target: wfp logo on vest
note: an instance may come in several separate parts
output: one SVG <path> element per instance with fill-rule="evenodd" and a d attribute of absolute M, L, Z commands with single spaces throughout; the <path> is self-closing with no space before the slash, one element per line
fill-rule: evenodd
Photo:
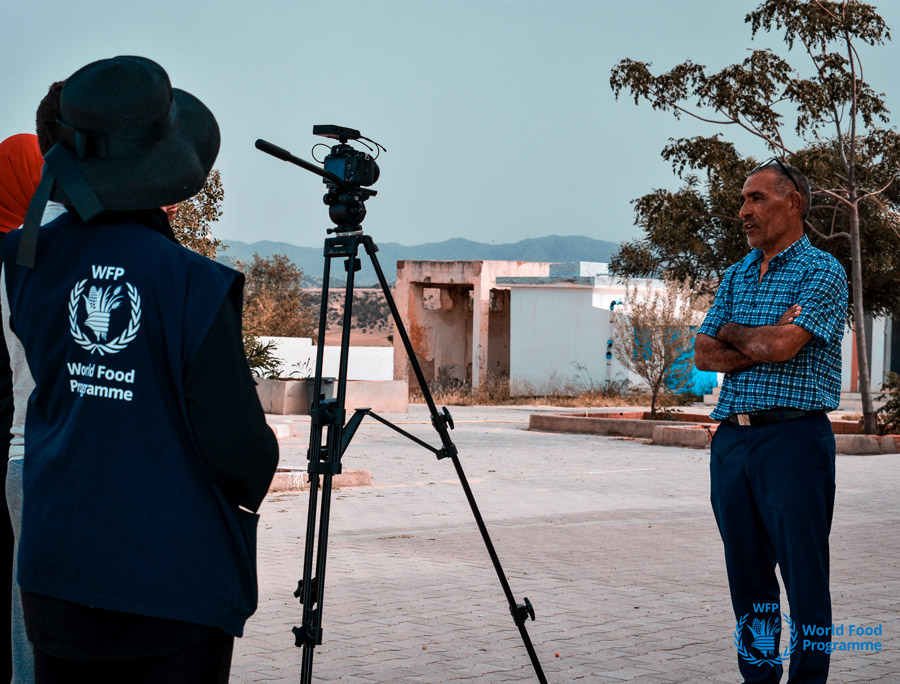
<path fill-rule="evenodd" d="M 787 660 L 797 647 L 798 637 L 798 631 L 796 625 L 786 613 L 784 617 L 791 635 L 788 649 L 781 654 L 777 653 L 777 645 L 781 629 L 781 621 L 779 617 L 779 608 L 777 604 L 763 603 L 753 605 L 754 613 L 762 614 L 773 613 L 773 617 L 765 618 L 756 617 L 748 624 L 750 614 L 744 615 L 737 623 L 734 635 L 734 641 L 740 657 L 749 664 L 760 666 L 767 664 L 776 665 Z M 744 636 L 748 637 L 749 646 L 745 643 Z"/>
<path fill-rule="evenodd" d="M 111 284 L 92 285 L 85 296 L 84 292 L 89 279 L 78 281 L 71 291 L 68 306 L 70 331 L 76 343 L 92 354 L 96 351 L 101 355 L 116 353 L 123 350 L 136 337 L 141 321 L 141 300 L 136 287 L 124 281 L 124 287 L 116 282 L 126 273 L 122 267 L 91 265 L 93 280 L 113 280 Z M 111 323 L 115 320 L 124 323 L 123 317 L 111 315 L 121 307 L 126 296 L 130 304 L 130 316 L 120 335 L 111 338 Z M 83 325 L 92 333 L 93 339 L 79 326 L 79 319 L 83 316 Z"/>

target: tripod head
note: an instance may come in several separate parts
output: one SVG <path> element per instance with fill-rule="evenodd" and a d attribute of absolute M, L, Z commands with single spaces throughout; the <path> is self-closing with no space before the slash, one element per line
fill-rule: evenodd
<path fill-rule="evenodd" d="M 255 145 L 259 150 L 305 169 L 322 177 L 328 189 L 322 200 L 329 208 L 329 216 L 335 226 L 326 232 L 346 235 L 363 233 L 361 224 L 366 214 L 365 201 L 378 192 L 365 186 L 371 186 L 379 179 L 380 171 L 374 157 L 348 144 L 350 140 L 369 141 L 380 151 L 387 151 L 383 146 L 361 135 L 358 130 L 336 125 L 314 125 L 313 134 L 338 140 L 324 160 L 324 169 L 297 157 L 289 152 L 259 138 Z M 362 142 L 370 151 L 371 147 Z"/>

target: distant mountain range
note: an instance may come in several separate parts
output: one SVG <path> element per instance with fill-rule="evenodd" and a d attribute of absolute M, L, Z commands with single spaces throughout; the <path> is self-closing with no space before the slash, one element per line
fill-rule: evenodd
<path fill-rule="evenodd" d="M 408 246 L 395 243 L 376 243 L 379 249 L 377 257 L 387 279 L 393 285 L 396 279 L 396 262 L 402 260 L 429 261 L 486 260 L 547 262 L 554 263 L 577 262 L 608 262 L 619 247 L 617 243 L 580 236 L 551 236 L 530 239 L 508 244 L 486 244 L 459 238 L 450 239 L 442 242 Z M 320 284 L 324 261 L 322 247 L 303 247 L 281 242 L 263 241 L 249 243 L 233 240 L 223 240 L 229 248 L 219 254 L 219 261 L 233 264 L 235 260 L 251 261 L 255 252 L 265 259 L 275 254 L 284 254 L 304 272 L 304 284 L 308 286 Z M 363 267 L 355 279 L 359 286 L 377 285 L 377 279 L 366 255 L 362 254 L 361 258 Z M 340 264 L 332 264 L 332 273 L 343 283 L 343 271 Z"/>

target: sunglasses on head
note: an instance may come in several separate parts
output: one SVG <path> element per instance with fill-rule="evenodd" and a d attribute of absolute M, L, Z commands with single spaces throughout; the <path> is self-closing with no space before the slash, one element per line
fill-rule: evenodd
<path fill-rule="evenodd" d="M 774 157 L 760 164 L 751 171 L 749 175 L 750 175 L 773 164 L 773 163 L 777 164 L 785 176 L 789 178 L 793 184 L 797 192 L 803 195 L 797 182 L 793 175 L 778 157 Z"/>

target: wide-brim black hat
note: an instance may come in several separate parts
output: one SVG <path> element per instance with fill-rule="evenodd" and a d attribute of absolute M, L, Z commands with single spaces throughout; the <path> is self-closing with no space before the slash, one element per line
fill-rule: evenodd
<path fill-rule="evenodd" d="M 150 59 L 133 56 L 120 56 L 91 63 L 77 71 L 66 80 L 60 96 L 60 118 L 53 132 L 56 144 L 45 156 L 44 176 L 26 216 L 25 228 L 18 261 L 26 265 L 32 264 L 36 227 L 48 197 L 67 205 L 86 221 L 104 211 L 146 210 L 174 204 L 187 199 L 201 190 L 217 156 L 220 144 L 219 128 L 211 111 L 196 98 L 185 91 L 172 88 L 166 71 Z"/>
<path fill-rule="evenodd" d="M 172 88 L 166 71 L 150 59 L 131 56 L 121 56 L 88 64 L 66 79 L 60 98 L 60 139 L 74 154 L 75 164 L 106 210 L 140 210 L 174 204 L 195 195 L 203 186 L 219 151 L 220 135 L 215 117 L 205 105 L 187 92 Z"/>

